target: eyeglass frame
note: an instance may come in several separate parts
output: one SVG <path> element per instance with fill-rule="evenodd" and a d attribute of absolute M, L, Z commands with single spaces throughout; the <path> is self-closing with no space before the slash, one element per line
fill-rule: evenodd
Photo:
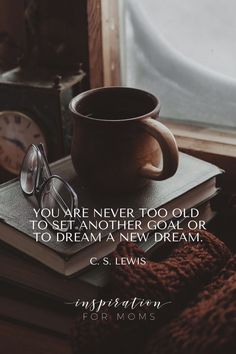
<path fill-rule="evenodd" d="M 39 145 L 31 144 L 27 149 L 24 158 L 21 165 L 20 174 L 20 184 L 22 191 L 25 195 L 29 197 L 31 196 L 35 196 L 38 203 L 42 209 L 41 201 L 41 197 L 45 186 L 51 179 L 56 178 L 63 182 L 68 189 L 72 198 L 73 204 L 71 209 L 78 208 L 78 199 L 77 195 L 73 189 L 68 182 L 58 175 L 52 173 L 49 165 L 44 147 L 42 143 L 38 144 Z M 36 177 L 34 182 L 34 186 L 32 192 L 28 193 L 23 189 L 21 179 L 21 172 L 28 172 L 23 170 L 23 167 L 26 159 L 31 148 L 35 149 L 37 153 L 37 166 Z M 43 181 L 40 185 L 40 177 L 42 176 L 42 172 L 44 167 L 46 167 L 47 173 L 49 177 L 47 178 L 42 177 Z M 45 218 L 51 227 L 52 226 L 49 221 Z M 40 157 L 44 160 L 39 161 Z M 71 217 L 70 219 L 72 219 L 72 215 Z"/>

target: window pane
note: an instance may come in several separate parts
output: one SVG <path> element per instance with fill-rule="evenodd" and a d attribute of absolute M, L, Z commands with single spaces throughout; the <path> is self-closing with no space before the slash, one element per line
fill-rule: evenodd
<path fill-rule="evenodd" d="M 160 116 L 231 127 L 236 127 L 236 23 L 235 19 L 236 5 L 235 0 L 178 0 L 124 0 L 122 8 L 121 38 L 122 58 L 122 72 L 123 84 L 147 89 L 160 97 L 162 107 Z"/>

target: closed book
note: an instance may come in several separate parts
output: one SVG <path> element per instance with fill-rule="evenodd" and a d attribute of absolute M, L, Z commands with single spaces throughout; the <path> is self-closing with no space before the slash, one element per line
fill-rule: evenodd
<path fill-rule="evenodd" d="M 215 177 L 221 173 L 221 170 L 216 166 L 185 154 L 180 153 L 180 161 L 178 169 L 174 176 L 164 181 L 152 181 L 143 189 L 134 193 L 128 193 L 116 195 L 99 194 L 91 193 L 79 185 L 70 157 L 59 161 L 52 165 L 53 174 L 57 174 L 65 178 L 73 187 L 77 193 L 80 205 L 85 208 L 101 210 L 105 208 L 116 210 L 123 208 L 132 208 L 134 211 L 134 218 L 138 220 L 141 216 L 139 208 L 147 208 L 147 209 L 164 207 L 170 210 L 174 207 L 182 209 L 189 209 L 214 195 L 217 190 Z M 32 230 L 32 225 L 29 221 L 35 219 L 35 215 L 33 208 L 39 209 L 35 198 L 26 198 L 23 194 L 18 180 L 0 186 L 0 240 L 10 245 L 41 262 L 59 273 L 69 276 L 74 274 L 88 266 L 90 257 L 95 255 L 99 259 L 108 254 L 114 249 L 119 241 L 119 230 L 106 228 L 106 230 L 89 230 L 95 234 L 101 232 L 101 240 L 104 240 L 106 235 L 113 232 L 116 242 L 88 242 L 84 241 L 80 242 L 57 242 L 56 237 L 52 237 L 51 242 L 36 242 L 34 232 L 39 230 Z M 125 219 L 112 217 L 119 223 Z M 91 221 L 96 222 L 97 220 L 91 217 Z"/>
<path fill-rule="evenodd" d="M 0 278 L 2 283 L 16 285 L 38 295 L 63 303 L 68 302 L 74 302 L 79 298 L 87 301 L 97 297 L 109 278 L 109 267 L 102 266 L 96 267 L 89 267 L 83 272 L 73 277 L 66 277 L 54 271 L 32 258 L 14 249 L 3 243 L 0 243 Z M 155 243 L 153 237 L 149 237 L 147 241 L 139 242 L 139 246 L 145 251 L 147 257 L 149 257 L 155 252 L 162 253 L 163 243 Z M 214 217 L 214 213 L 211 208 L 209 200 L 198 206 L 199 214 L 197 220 L 204 220 L 206 223 Z M 186 226 L 186 218 L 180 223 L 183 228 Z M 165 231 L 172 232 L 171 228 Z M 1 305 L 0 310 L 5 308 Z M 12 300 L 14 304 L 16 303 Z"/>

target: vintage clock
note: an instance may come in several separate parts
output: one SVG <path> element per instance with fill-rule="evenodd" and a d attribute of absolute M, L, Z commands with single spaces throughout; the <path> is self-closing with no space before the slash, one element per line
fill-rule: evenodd
<path fill-rule="evenodd" d="M 33 142 L 37 144 L 38 143 L 42 142 L 47 150 L 47 145 L 45 136 L 41 129 L 33 119 L 26 115 L 20 112 L 16 111 L 4 111 L 0 113 L 0 163 L 3 168 L 14 174 L 18 174 L 21 164 L 23 158 L 26 150 L 29 145 Z"/>
<path fill-rule="evenodd" d="M 31 143 L 36 143 L 43 142 L 47 150 L 49 161 L 55 160 L 69 153 L 72 126 L 71 119 L 68 107 L 70 99 L 82 90 L 82 85 L 85 74 L 81 69 L 74 73 L 61 76 L 36 68 L 30 71 L 23 68 L 17 68 L 10 71 L 6 72 L 0 76 L 0 183 L 5 171 L 14 175 L 18 174 L 24 154 L 27 148 Z"/>

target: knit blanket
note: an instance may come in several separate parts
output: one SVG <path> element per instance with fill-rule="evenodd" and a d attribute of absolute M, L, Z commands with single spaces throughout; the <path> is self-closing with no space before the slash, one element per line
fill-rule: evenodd
<path fill-rule="evenodd" d="M 188 243 L 184 242 L 164 254 L 160 255 L 144 264 L 113 266 L 110 275 L 110 280 L 100 297 L 104 299 L 118 298 L 122 301 L 135 298 L 146 299 L 152 301 L 157 300 L 166 305 L 159 309 L 151 321 L 151 315 L 153 308 L 146 306 L 132 309 L 132 320 L 127 316 L 121 320 L 117 320 L 117 313 L 121 309 L 107 306 L 102 311 L 106 313 L 106 319 L 100 318 L 96 320 L 86 319 L 80 313 L 72 330 L 74 353 L 87 354 L 115 353 L 139 354 L 216 354 L 221 353 L 230 354 L 236 353 L 236 256 L 232 256 L 229 250 L 224 243 L 210 233 L 203 231 L 195 231 L 201 234 L 201 242 Z M 145 256 L 142 250 L 135 244 L 122 242 L 111 256 L 111 263 L 115 260 L 125 257 L 141 258 Z M 147 320 L 140 320 L 140 315 L 150 315 Z M 130 313 L 130 309 L 125 309 L 124 312 Z"/>

